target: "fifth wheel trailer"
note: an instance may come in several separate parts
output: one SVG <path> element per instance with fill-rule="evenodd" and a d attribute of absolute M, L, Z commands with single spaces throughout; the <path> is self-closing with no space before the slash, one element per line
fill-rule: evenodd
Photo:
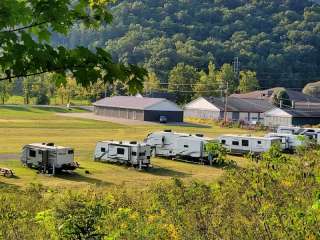
<path fill-rule="evenodd" d="M 164 131 L 156 132 L 149 134 L 145 140 L 146 144 L 150 145 L 152 148 L 153 155 L 171 158 L 180 158 L 188 160 L 194 160 L 202 162 L 208 161 L 208 155 L 205 150 L 205 145 L 211 141 L 215 141 L 213 139 L 205 137 L 200 134 L 193 135 L 189 134 L 172 132 L 171 130 L 166 130 Z"/>
<path fill-rule="evenodd" d="M 254 154 L 259 154 L 268 151 L 274 144 L 278 144 L 282 146 L 281 142 L 281 138 L 277 137 L 257 137 L 251 136 L 231 135 L 223 135 L 218 138 L 220 143 L 232 154 L 238 154 L 240 155 L 249 153 Z"/>
<path fill-rule="evenodd" d="M 79 166 L 78 163 L 74 162 L 74 151 L 71 147 L 66 147 L 58 146 L 52 143 L 34 143 L 23 146 L 21 160 L 23 164 L 31 168 L 35 168 L 44 173 L 50 173 L 54 174 L 58 171 L 67 170 L 74 170 Z"/>
<path fill-rule="evenodd" d="M 130 142 L 114 141 L 99 141 L 96 145 L 94 156 L 95 161 L 107 162 L 120 163 L 124 164 L 131 165 L 140 169 L 143 168 L 147 168 L 150 166 L 151 150 L 150 146 L 144 143 L 135 142 L 135 141 Z"/>

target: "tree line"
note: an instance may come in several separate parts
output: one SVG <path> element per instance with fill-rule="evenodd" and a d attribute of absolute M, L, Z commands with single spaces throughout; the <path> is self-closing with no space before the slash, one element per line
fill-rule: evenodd
<path fill-rule="evenodd" d="M 256 72 L 259 85 L 265 88 L 278 86 L 287 87 L 302 88 L 305 84 L 319 79 L 320 75 L 320 6 L 312 1 L 282 0 L 273 1 L 237 0 L 232 1 L 210 0 L 178 0 L 160 1 L 138 0 L 134 1 L 120 0 L 109 8 L 114 17 L 112 25 L 101 26 L 98 32 L 86 29 L 81 25 L 75 26 L 67 39 L 60 36 L 54 36 L 55 43 L 62 43 L 71 48 L 79 45 L 88 46 L 93 49 L 97 46 L 107 49 L 115 59 L 125 63 L 139 64 L 155 74 L 162 83 L 168 83 L 170 72 L 180 63 L 194 67 L 200 71 L 206 69 L 211 60 L 219 69 L 226 63 L 232 64 L 234 57 L 239 57 L 241 69 Z"/>

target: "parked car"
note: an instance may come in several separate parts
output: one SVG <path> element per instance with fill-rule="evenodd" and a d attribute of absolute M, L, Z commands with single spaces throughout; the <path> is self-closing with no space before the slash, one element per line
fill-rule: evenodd
<path fill-rule="evenodd" d="M 160 116 L 160 120 L 159 118 L 160 123 L 167 123 L 167 117 L 165 116 Z"/>

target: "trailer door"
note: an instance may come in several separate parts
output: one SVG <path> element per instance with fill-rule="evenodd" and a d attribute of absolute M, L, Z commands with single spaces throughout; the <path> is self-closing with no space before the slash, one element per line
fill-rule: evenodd
<path fill-rule="evenodd" d="M 109 158 L 113 159 L 117 159 L 125 161 L 129 161 L 130 159 L 130 148 L 128 146 L 124 146 L 111 144 L 109 146 L 109 150 L 108 155 L 109 153 Z"/>

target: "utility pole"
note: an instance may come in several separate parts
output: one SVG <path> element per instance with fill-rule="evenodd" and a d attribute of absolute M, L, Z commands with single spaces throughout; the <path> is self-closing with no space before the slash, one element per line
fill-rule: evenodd
<path fill-rule="evenodd" d="M 224 105 L 224 122 L 226 125 L 228 118 L 227 120 L 228 103 L 229 85 L 229 79 L 227 79 L 226 82 L 225 94 Z M 238 83 L 239 81 L 240 64 L 239 57 L 235 57 L 234 59 L 233 66 L 233 71 L 236 76 Z"/>
<path fill-rule="evenodd" d="M 225 102 L 224 107 L 224 124 L 228 123 L 227 122 L 227 118 L 228 104 L 228 100 L 229 84 L 227 80 L 226 82 L 225 97 L 224 104 Z"/>
<path fill-rule="evenodd" d="M 239 80 L 240 65 L 239 57 L 235 57 L 234 59 L 233 66 L 233 70 L 236 76 L 237 76 L 237 80 Z"/>

